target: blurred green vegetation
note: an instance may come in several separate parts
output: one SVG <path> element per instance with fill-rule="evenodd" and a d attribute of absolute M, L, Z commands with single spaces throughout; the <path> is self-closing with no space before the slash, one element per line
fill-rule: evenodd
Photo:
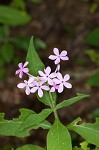
<path fill-rule="evenodd" d="M 11 33 L 11 27 L 15 26 L 24 25 L 30 22 L 31 20 L 31 16 L 27 13 L 26 8 L 26 4 L 25 0 L 12 0 L 9 6 L 0 5 L 0 79 L 1 79 L 5 78 L 8 73 L 5 66 L 7 66 L 9 64 L 16 65 L 22 60 L 21 56 L 19 57 L 14 55 L 17 53 L 16 50 L 17 49 L 21 50 L 26 51 L 28 47 L 29 41 L 30 40 L 29 37 L 17 36 L 11 36 L 10 31 Z M 40 49 L 45 49 L 47 45 L 46 45 L 44 41 L 38 38 L 35 38 L 34 42 L 37 50 Z M 36 3 L 40 3 L 43 1 L 39 0 L 33 0 L 35 1 L 30 0 L 31 2 Z"/>

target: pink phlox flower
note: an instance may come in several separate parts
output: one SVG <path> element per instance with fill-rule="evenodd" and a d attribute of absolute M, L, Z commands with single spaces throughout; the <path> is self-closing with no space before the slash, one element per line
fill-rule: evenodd
<path fill-rule="evenodd" d="M 40 80 L 45 80 L 43 81 L 48 82 L 48 84 L 52 84 L 52 79 L 56 77 L 56 73 L 55 72 L 51 73 L 51 68 L 48 66 L 45 70 L 44 68 L 44 72 L 40 71 L 38 71 L 40 78 L 39 76 Z"/>
<path fill-rule="evenodd" d="M 66 88 L 72 88 L 72 85 L 71 84 L 67 82 L 70 78 L 70 76 L 71 75 L 67 74 L 63 77 L 61 73 L 59 72 L 57 73 L 57 77 L 58 78 L 54 79 L 56 84 L 58 84 L 59 85 L 58 90 L 59 93 L 62 93 L 64 89 L 64 85 Z"/>
<path fill-rule="evenodd" d="M 68 51 L 64 50 L 59 54 L 59 52 L 58 48 L 54 48 L 53 51 L 55 55 L 51 55 L 50 54 L 49 59 L 54 60 L 56 60 L 54 62 L 56 65 L 60 63 L 60 60 L 69 60 L 68 55 L 67 57 L 67 52 Z"/>
<path fill-rule="evenodd" d="M 28 96 L 30 93 L 30 87 L 33 87 L 33 82 L 32 84 L 33 79 L 29 79 L 28 81 L 26 80 L 24 80 L 24 83 L 20 83 L 16 86 L 19 88 L 25 88 L 25 92 Z"/>
<path fill-rule="evenodd" d="M 42 81 L 39 81 L 41 82 L 35 82 L 35 86 L 32 88 L 31 89 L 31 93 L 36 93 L 34 92 L 38 91 L 38 96 L 41 97 L 43 96 L 43 90 L 48 91 L 51 89 L 46 85 L 43 84 L 46 82 Z"/>
<path fill-rule="evenodd" d="M 22 62 L 18 64 L 19 69 L 15 72 L 16 75 L 19 74 L 19 78 L 22 78 L 24 72 L 26 75 L 29 71 L 29 69 L 25 67 L 28 65 L 28 62 L 25 62 L 23 65 Z"/>
<path fill-rule="evenodd" d="M 57 91 L 59 87 L 58 83 L 57 85 L 53 79 L 53 83 L 52 86 L 50 90 L 50 92 L 55 92 L 56 89 Z"/>

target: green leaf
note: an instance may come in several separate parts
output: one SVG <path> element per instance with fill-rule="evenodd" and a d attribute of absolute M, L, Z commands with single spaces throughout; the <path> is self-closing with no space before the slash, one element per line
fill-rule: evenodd
<path fill-rule="evenodd" d="M 9 27 L 7 25 L 3 25 L 1 26 L 0 27 L 0 42 L 5 42 L 9 40 Z"/>
<path fill-rule="evenodd" d="M 21 11 L 17 9 L 6 6 L 0 5 L 0 23 L 14 26 L 18 25 L 22 25 L 28 23 L 29 22 L 31 18 L 25 11 Z"/>
<path fill-rule="evenodd" d="M 7 72 L 5 68 L 4 67 L 3 65 L 1 68 L 0 66 L 0 80 L 5 78 L 7 74 Z"/>
<path fill-rule="evenodd" d="M 86 51 L 86 53 L 94 63 L 98 66 L 99 66 L 99 53 L 95 52 L 95 50 L 91 49 L 90 49 Z"/>
<path fill-rule="evenodd" d="M 43 0 L 30 0 L 32 3 L 39 4 L 43 2 Z"/>
<path fill-rule="evenodd" d="M 49 131 L 47 137 L 47 150 L 72 150 L 72 147 L 70 135 L 68 131 L 65 127 L 65 126 L 61 124 L 61 122 L 57 119 L 56 119 L 53 125 Z"/>
<path fill-rule="evenodd" d="M 34 75 L 35 76 L 36 76 L 38 75 L 38 71 L 41 70 L 43 71 L 45 67 L 44 65 L 40 59 L 34 47 L 33 40 L 33 36 L 30 41 L 29 47 L 28 51 L 27 58 L 26 58 L 29 63 L 28 67 L 30 72 L 30 74 Z"/>
<path fill-rule="evenodd" d="M 42 148 L 38 146 L 30 144 L 26 144 L 28 145 L 25 145 L 16 149 L 17 150 L 47 150 L 44 148 Z"/>
<path fill-rule="evenodd" d="M 81 118 L 79 117 L 77 118 L 65 127 L 68 129 L 71 129 L 69 128 L 75 125 L 80 121 L 81 121 Z"/>
<path fill-rule="evenodd" d="M 89 79 L 85 82 L 88 84 L 92 86 L 96 86 L 99 87 L 99 71 L 96 72 L 96 73 L 89 77 Z"/>
<path fill-rule="evenodd" d="M 34 47 L 33 40 L 33 36 L 30 41 L 28 52 L 26 60 L 29 62 L 28 66 L 30 74 L 35 75 L 33 76 L 38 76 L 38 71 L 41 70 L 43 71 L 45 67 L 38 55 Z M 52 104 L 50 102 L 52 98 L 53 104 L 55 102 L 57 97 L 56 92 L 52 93 L 52 94 L 46 91 L 44 91 L 43 97 L 40 98 L 40 96 L 39 98 L 37 94 L 37 96 L 40 101 L 47 105 L 48 105 Z"/>
<path fill-rule="evenodd" d="M 69 100 L 64 100 L 64 101 L 58 104 L 57 103 L 56 109 L 58 109 L 62 108 L 66 106 L 68 106 L 80 100 L 89 96 L 89 95 L 77 93 L 77 96 L 73 98 L 67 99 Z"/>
<path fill-rule="evenodd" d="M 99 28 L 95 28 L 97 29 L 92 30 L 86 38 L 85 41 L 86 43 L 92 46 L 99 47 Z"/>
<path fill-rule="evenodd" d="M 4 44 L 1 48 L 1 54 L 3 58 L 5 61 L 6 62 L 8 63 L 12 61 L 14 54 L 14 49 L 12 45 L 8 43 Z"/>
<path fill-rule="evenodd" d="M 39 49 L 46 49 L 47 47 L 46 43 L 42 40 L 38 38 L 35 38 L 34 41 L 35 48 L 38 50 Z"/>
<path fill-rule="evenodd" d="M 16 118 L 12 120 L 4 120 L 3 117 L 4 119 L 4 114 L 1 113 L 0 116 L 0 135 L 9 136 L 24 137 L 28 136 L 29 135 L 29 131 L 32 129 L 37 129 L 38 127 L 42 127 L 46 129 L 48 128 L 49 129 L 51 125 L 49 125 L 51 124 L 47 122 L 49 121 L 45 121 L 45 117 L 46 119 L 52 111 L 51 109 L 46 109 L 39 113 L 40 114 L 34 114 L 36 113 L 31 110 L 27 109 L 20 109 L 21 115 L 20 114 L 19 118 Z"/>
<path fill-rule="evenodd" d="M 99 119 L 96 119 L 96 122 L 93 124 L 88 123 L 84 123 L 79 125 L 75 124 L 69 128 L 67 129 L 72 130 L 76 132 L 82 136 L 87 142 L 95 145 L 98 147 L 99 147 Z"/>
<path fill-rule="evenodd" d="M 16 37 L 12 37 L 10 38 L 10 42 L 12 42 L 17 48 L 27 50 L 28 49 L 29 37 L 25 37 L 17 36 Z"/>
<path fill-rule="evenodd" d="M 15 7 L 13 8 L 18 8 L 22 10 L 26 10 L 26 4 L 24 0 L 19 1 L 21 0 L 12 0 L 10 4 L 10 6 Z"/>

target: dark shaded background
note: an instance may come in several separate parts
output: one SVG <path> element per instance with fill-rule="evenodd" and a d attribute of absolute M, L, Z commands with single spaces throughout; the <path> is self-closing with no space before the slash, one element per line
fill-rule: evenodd
<path fill-rule="evenodd" d="M 86 36 L 90 31 L 96 27 L 99 27 L 99 9 L 94 13 L 90 13 L 90 9 L 94 1 L 85 2 L 84 0 L 46 0 L 40 4 L 32 4 L 27 0 L 26 3 L 27 11 L 32 17 L 32 21 L 28 24 L 24 26 L 11 27 L 11 35 L 20 35 L 25 37 L 27 36 L 31 37 L 32 35 L 41 39 L 44 40 L 48 47 L 44 50 L 38 50 L 38 54 L 47 67 L 49 65 L 53 67 L 53 63 L 49 60 L 48 62 L 48 57 L 52 52 L 53 48 L 57 46 L 60 50 L 67 49 L 70 60 L 67 62 L 62 62 L 61 72 L 64 74 L 69 73 L 71 76 L 71 82 L 74 88 L 70 89 L 65 89 L 62 95 L 58 95 L 58 102 L 62 101 L 62 100 L 70 98 L 76 95 L 76 93 L 83 93 L 88 94 L 91 96 L 88 98 L 59 111 L 59 116 L 61 121 L 66 125 L 79 116 L 86 122 L 94 122 L 91 113 L 97 108 L 99 108 L 99 96 L 97 87 L 92 87 L 86 84 L 86 81 L 88 78 L 97 68 L 95 64 L 91 62 L 89 58 L 85 55 L 85 51 L 90 47 L 85 44 L 84 40 Z M 9 75 L 4 79 L 0 81 L 0 112 L 5 112 L 5 118 L 10 119 L 13 117 L 19 117 L 19 108 L 24 107 L 22 108 L 27 108 L 35 110 L 36 112 L 40 112 L 45 106 L 36 99 L 35 95 L 32 94 L 28 96 L 26 96 L 23 90 L 19 90 L 16 86 L 21 80 L 15 75 L 15 71 L 18 67 L 14 68 L 12 64 L 7 64 L 9 65 L 5 66 L 9 73 Z M 31 136 L 26 138 L 4 137 L 0 137 L 0 150 L 7 145 L 17 147 L 27 143 L 32 143 L 40 145 L 45 147 L 45 140 L 47 132 L 41 129 L 36 130 L 38 131 L 31 131 Z M 17 50 L 16 56 L 23 58 L 23 63 L 25 60 L 26 52 L 22 52 L 19 48 Z M 80 65 L 76 60 L 79 59 L 87 61 L 87 64 Z M 6 1 L 0 0 L 0 4 L 8 5 L 10 1 Z M 53 123 L 53 116 L 50 116 L 49 120 Z M 79 137 L 79 141 L 81 140 Z"/>

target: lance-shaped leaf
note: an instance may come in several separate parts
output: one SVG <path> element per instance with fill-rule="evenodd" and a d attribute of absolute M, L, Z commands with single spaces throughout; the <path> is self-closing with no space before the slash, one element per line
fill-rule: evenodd
<path fill-rule="evenodd" d="M 89 96 L 89 95 L 77 93 L 77 96 L 69 99 L 68 100 L 64 100 L 64 101 L 58 104 L 57 103 L 56 109 L 59 109 L 63 107 L 68 106 L 80 100 Z"/>
<path fill-rule="evenodd" d="M 76 132 L 80 135 L 90 143 L 96 145 L 98 148 L 99 146 L 99 120 L 98 118 L 94 124 L 86 123 L 84 123 L 79 125 L 75 124 L 72 126 L 71 126 L 67 128 Z"/>
<path fill-rule="evenodd" d="M 17 9 L 6 6 L 1 5 L 0 8 L 0 23 L 1 23 L 14 26 L 18 25 L 22 25 L 28 23 L 31 19 L 31 18 L 25 11 L 21 11 Z"/>
<path fill-rule="evenodd" d="M 16 149 L 17 150 L 47 150 L 44 148 L 42 148 L 38 146 L 30 144 L 26 144 L 28 145 L 25 145 Z"/>
<path fill-rule="evenodd" d="M 41 112 L 38 114 L 36 114 L 32 111 L 28 109 L 20 109 L 21 115 L 20 114 L 19 118 L 16 118 L 12 120 L 4 120 L 4 114 L 0 114 L 0 135 L 11 136 L 24 137 L 29 135 L 29 132 L 31 129 L 35 129 L 41 127 L 48 129 L 52 126 L 51 125 L 48 121 L 45 121 L 45 118 L 48 117 L 51 112 L 52 112 L 51 109 L 46 109 Z"/>
<path fill-rule="evenodd" d="M 70 135 L 68 131 L 65 126 L 61 124 L 61 122 L 57 119 L 56 119 L 53 125 L 49 131 L 47 137 L 47 150 L 72 150 L 72 147 Z"/>
<path fill-rule="evenodd" d="M 33 42 L 33 36 L 30 41 L 29 47 L 28 51 L 27 58 L 26 58 L 29 63 L 28 65 L 29 71 L 29 73 L 35 76 L 38 76 L 38 71 L 40 70 L 44 71 L 45 66 L 44 65 L 40 58 L 39 57 L 35 49 Z M 50 107 L 51 103 L 50 104 L 51 99 L 49 93 L 50 92 L 44 91 L 43 97 L 41 98 L 37 96 L 39 100 L 45 104 L 45 105 L 49 105 Z M 51 94 L 53 103 L 56 101 L 57 95 L 56 97 L 56 92 L 55 92 Z"/>

